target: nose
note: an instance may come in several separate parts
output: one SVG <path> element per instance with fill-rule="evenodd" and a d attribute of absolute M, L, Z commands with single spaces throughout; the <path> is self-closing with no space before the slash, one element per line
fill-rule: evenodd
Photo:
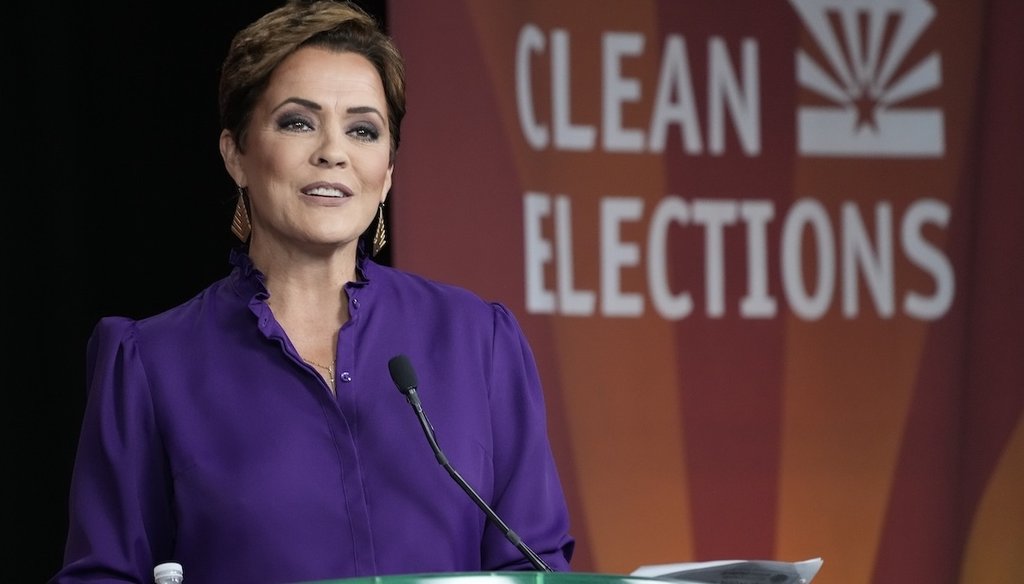
<path fill-rule="evenodd" d="M 343 166 L 347 164 L 348 158 L 344 133 L 339 130 L 328 130 L 321 133 L 321 139 L 312 155 L 312 163 L 317 166 L 329 167 L 332 166 Z"/>

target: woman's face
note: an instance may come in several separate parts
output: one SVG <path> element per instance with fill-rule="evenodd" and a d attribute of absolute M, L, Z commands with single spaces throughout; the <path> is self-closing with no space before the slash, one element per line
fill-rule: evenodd
<path fill-rule="evenodd" d="M 384 202 L 391 185 L 393 169 L 389 160 L 390 137 L 384 88 L 376 68 L 364 56 L 348 52 L 340 53 L 308 46 L 287 57 L 272 74 L 266 90 L 254 108 L 242 154 L 225 131 L 221 137 L 221 150 L 228 170 L 238 185 L 248 189 L 254 245 L 259 238 L 269 238 L 285 246 L 333 246 L 355 242 L 373 219 L 379 204 Z"/>

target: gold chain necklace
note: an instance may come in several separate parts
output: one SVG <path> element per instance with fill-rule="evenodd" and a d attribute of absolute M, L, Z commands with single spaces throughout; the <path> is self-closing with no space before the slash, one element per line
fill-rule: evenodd
<path fill-rule="evenodd" d="M 303 358 L 304 361 L 327 372 L 329 380 L 332 386 L 335 386 L 335 382 L 334 365 L 328 365 L 326 366 L 311 360 Z"/>

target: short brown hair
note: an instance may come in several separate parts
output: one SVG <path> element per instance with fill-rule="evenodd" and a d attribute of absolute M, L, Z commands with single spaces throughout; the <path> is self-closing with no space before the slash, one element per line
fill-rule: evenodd
<path fill-rule="evenodd" d="M 378 22 L 360 7 L 350 2 L 330 0 L 288 0 L 286 4 L 262 16 L 235 35 L 222 66 L 219 87 L 219 110 L 221 127 L 231 132 L 239 149 L 243 150 L 244 138 L 255 104 L 267 87 L 271 74 L 282 61 L 301 47 L 316 46 L 339 52 L 352 52 L 366 57 L 375 67 L 382 80 L 387 104 L 391 141 L 390 153 L 393 162 L 400 140 L 400 125 L 405 113 L 405 84 L 404 61 L 392 41 L 381 29 Z"/>

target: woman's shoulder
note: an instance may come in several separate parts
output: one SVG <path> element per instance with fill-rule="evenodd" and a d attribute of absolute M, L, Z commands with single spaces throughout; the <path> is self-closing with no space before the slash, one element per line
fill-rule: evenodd
<path fill-rule="evenodd" d="M 224 311 L 226 279 L 216 281 L 189 298 L 175 305 L 147 315 L 105 315 L 99 318 L 94 327 L 92 336 L 102 338 L 123 338 L 127 336 L 152 336 L 167 339 L 177 334 L 185 336 L 195 333 L 205 320 L 209 320 L 212 316 Z M 227 289 L 230 298 L 236 296 Z"/>
<path fill-rule="evenodd" d="M 485 299 L 475 292 L 463 286 L 431 278 L 421 274 L 393 267 L 375 265 L 375 269 L 369 274 L 371 287 L 379 283 L 383 294 L 396 295 L 408 302 L 420 302 L 438 304 L 467 309 L 471 308 L 486 309 L 493 308 L 494 302 Z"/>
<path fill-rule="evenodd" d="M 376 265 L 368 274 L 372 297 L 397 318 L 420 322 L 425 319 L 434 318 L 451 323 L 460 322 L 464 326 L 474 323 L 484 331 L 492 331 L 496 328 L 514 330 L 519 329 L 519 324 L 511 309 L 502 300 L 486 298 L 466 287 L 432 278 L 413 272 L 392 267 Z"/>

